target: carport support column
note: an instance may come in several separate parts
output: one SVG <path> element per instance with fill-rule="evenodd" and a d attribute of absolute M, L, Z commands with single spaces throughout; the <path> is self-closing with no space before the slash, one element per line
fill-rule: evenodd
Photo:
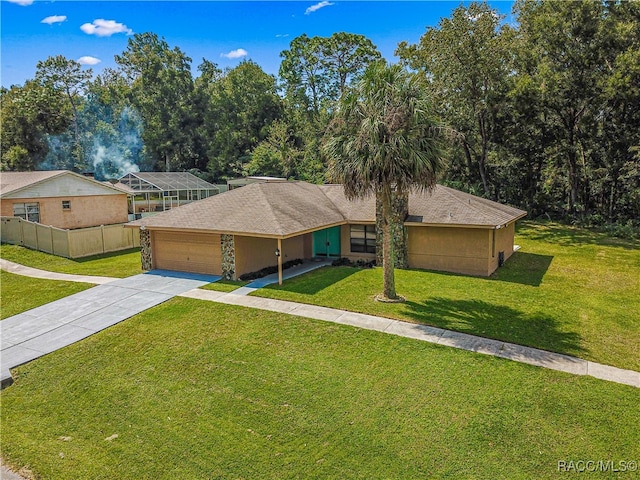
<path fill-rule="evenodd" d="M 236 280 L 235 255 L 235 243 L 233 235 L 226 234 L 222 234 L 221 237 L 222 261 L 221 268 L 223 278 L 227 280 Z"/>
<path fill-rule="evenodd" d="M 282 246 L 282 239 L 278 237 L 278 244 L 277 248 L 280 253 L 278 256 L 278 279 L 279 285 L 282 285 L 282 280 L 283 282 L 282 275 L 282 259 L 283 255 Z"/>
<path fill-rule="evenodd" d="M 150 231 L 142 227 L 140 230 L 140 242 L 141 254 L 142 270 L 148 271 L 153 269 L 152 248 L 151 249 Z"/>

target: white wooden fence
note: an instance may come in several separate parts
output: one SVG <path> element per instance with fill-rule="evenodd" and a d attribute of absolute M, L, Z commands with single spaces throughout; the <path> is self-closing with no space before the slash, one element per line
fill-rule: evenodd
<path fill-rule="evenodd" d="M 140 246 L 139 229 L 124 228 L 122 224 L 109 225 L 70 230 L 61 229 L 28 221 L 18 217 L 1 217 L 0 237 L 3 243 L 15 244 L 25 246 L 37 250 L 68 258 L 77 258 L 127 249 Z"/>

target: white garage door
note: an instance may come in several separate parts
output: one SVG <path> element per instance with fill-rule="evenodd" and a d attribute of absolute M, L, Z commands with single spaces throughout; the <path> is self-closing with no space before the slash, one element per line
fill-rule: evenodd
<path fill-rule="evenodd" d="M 152 238 L 153 246 L 154 264 L 157 269 L 220 275 L 221 271 L 221 242 L 220 235 L 216 234 L 184 233 L 160 232 L 153 232 Z"/>

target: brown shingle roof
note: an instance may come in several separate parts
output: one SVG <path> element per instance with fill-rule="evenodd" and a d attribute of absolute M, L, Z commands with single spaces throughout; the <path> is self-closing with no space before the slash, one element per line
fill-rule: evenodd
<path fill-rule="evenodd" d="M 331 202 L 316 185 L 303 182 L 275 182 L 273 183 L 255 183 L 195 202 L 149 217 L 132 222 L 129 224 L 157 228 L 182 229 L 283 237 L 333 224 L 344 223 L 344 218 Z"/>
<path fill-rule="evenodd" d="M 60 177 L 67 176 L 81 180 L 99 188 L 103 189 L 107 188 L 113 192 L 120 191 L 108 183 L 99 182 L 92 178 L 67 170 L 52 170 L 48 171 L 11 172 L 2 172 L 0 175 L 0 196 L 4 196 L 48 181 L 56 177 Z"/>
<path fill-rule="evenodd" d="M 345 197 L 342 185 L 321 185 L 317 187 L 333 202 L 345 219 L 352 222 L 375 222 L 375 208 L 376 204 L 375 197 L 372 195 L 364 199 L 350 201 Z"/>
<path fill-rule="evenodd" d="M 525 211 L 443 186 L 438 185 L 431 194 L 411 193 L 409 199 L 409 215 L 406 221 L 419 223 L 432 224 L 482 226 L 493 227 L 503 225 L 526 215 Z"/>
<path fill-rule="evenodd" d="M 138 192 L 137 191 L 130 187 L 130 186 L 120 182 L 113 184 L 110 182 L 106 181 L 101 183 L 108 185 L 121 191 L 128 194 L 135 194 Z"/>
<path fill-rule="evenodd" d="M 375 222 L 375 199 L 371 197 L 356 201 L 347 201 L 341 185 L 315 185 L 304 182 L 276 182 L 271 183 L 255 183 L 165 212 L 129 223 L 130 226 L 143 226 L 160 229 L 202 230 L 223 233 L 284 237 L 341 223 Z M 409 200 L 409 213 L 408 222 L 465 226 L 496 227 L 527 215 L 524 211 L 438 185 L 432 193 L 411 193 Z"/>
<path fill-rule="evenodd" d="M 18 172 L 2 172 L 0 175 L 0 195 L 4 195 L 10 192 L 12 192 L 48 179 L 65 173 L 67 171 L 61 170 L 53 170 L 51 171 L 40 171 Z"/>

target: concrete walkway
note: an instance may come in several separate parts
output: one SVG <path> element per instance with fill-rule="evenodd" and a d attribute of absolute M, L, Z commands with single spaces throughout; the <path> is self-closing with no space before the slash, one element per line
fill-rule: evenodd
<path fill-rule="evenodd" d="M 86 275 L 66 274 L 47 271 L 25 266 L 0 258 L 0 269 L 15 274 L 36 278 L 67 281 L 97 284 L 104 284 L 119 280 L 118 278 Z"/>
<path fill-rule="evenodd" d="M 0 369 L 3 385 L 11 380 L 9 369 L 79 340 L 177 295 L 191 298 L 266 310 L 349 325 L 462 349 L 574 374 L 584 375 L 640 388 L 640 372 L 626 370 L 556 353 L 452 331 L 380 317 L 311 305 L 251 296 L 246 295 L 256 289 L 248 285 L 229 293 L 205 290 L 196 287 L 218 280 L 220 277 L 164 271 L 156 271 L 123 279 L 63 274 L 33 269 L 0 259 L 0 267 L 18 274 L 58 280 L 66 280 L 108 284 L 101 287 L 96 287 L 7 319 L 0 321 L 0 340 L 2 351 Z M 308 262 L 315 267 L 302 271 L 306 264 L 286 270 L 287 279 L 323 265 L 327 262 Z M 38 335 L 37 324 L 29 323 L 31 316 L 38 316 L 41 311 L 43 316 L 41 324 L 43 331 Z M 73 299 L 68 312 L 64 313 L 65 300 L 74 297 L 80 300 L 78 305 Z M 19 336 L 20 329 L 33 331 L 29 338 Z M 110 297 L 121 289 L 127 291 L 122 298 Z M 260 286 L 274 282 L 272 277 Z M 21 328 L 19 318 L 27 322 Z M 261 281 L 252 282 L 257 288 Z M 94 311 L 86 303 L 93 303 Z"/>
<path fill-rule="evenodd" d="M 322 267 L 331 265 L 334 259 L 316 259 L 314 260 L 307 260 L 302 263 L 289 268 L 283 271 L 283 281 L 291 278 L 311 271 Z M 248 295 L 254 292 L 254 291 L 267 285 L 273 284 L 279 282 L 278 273 L 274 273 L 251 282 L 244 286 L 237 289 L 232 292 L 237 295 Z"/>
<path fill-rule="evenodd" d="M 575 357 L 457 332 L 380 317 L 313 305 L 236 294 L 198 289 L 183 293 L 179 296 L 271 311 L 337 323 L 381 332 L 494 356 L 541 367 L 578 375 L 587 375 L 597 378 L 640 388 L 640 372 L 622 369 L 580 359 Z"/>
<path fill-rule="evenodd" d="M 166 301 L 177 295 L 219 279 L 220 277 L 154 270 L 150 272 L 122 279 L 112 279 L 107 283 L 24 312 L 0 321 L 0 379 L 2 388 L 12 383 L 10 369 L 76 342 L 143 311 Z M 67 274 L 56 274 L 49 278 L 58 279 L 67 279 Z"/>

